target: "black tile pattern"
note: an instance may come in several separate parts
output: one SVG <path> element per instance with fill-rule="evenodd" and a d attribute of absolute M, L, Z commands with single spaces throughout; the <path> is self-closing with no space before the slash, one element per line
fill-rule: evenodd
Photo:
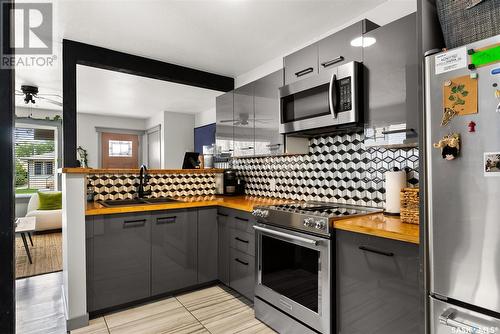
<path fill-rule="evenodd" d="M 348 134 L 314 138 L 310 140 L 310 151 L 309 155 L 234 159 L 233 166 L 246 181 L 246 192 L 251 195 L 299 200 L 326 200 L 349 204 L 383 207 L 385 198 L 384 179 L 384 173 L 394 167 L 408 168 L 408 180 L 409 186 L 418 186 L 418 166 L 419 160 L 417 148 L 394 149 L 376 148 L 365 148 L 363 142 L 363 133 Z M 276 185 L 274 192 L 270 188 L 270 182 L 274 178 Z"/>
<path fill-rule="evenodd" d="M 152 174 L 147 186 L 145 190 L 151 190 L 151 197 L 180 196 L 194 196 L 211 195 L 215 194 L 215 174 L 206 173 L 208 174 Z M 139 185 L 139 176 L 131 174 L 116 175 L 98 174 L 88 175 L 88 181 L 94 188 L 94 200 L 123 199 L 130 199 L 136 197 L 136 193 Z"/>

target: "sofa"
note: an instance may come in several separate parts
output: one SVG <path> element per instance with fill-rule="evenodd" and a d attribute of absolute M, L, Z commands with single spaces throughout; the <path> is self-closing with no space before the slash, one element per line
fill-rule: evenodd
<path fill-rule="evenodd" d="M 58 229 L 62 228 L 62 209 L 54 210 L 39 210 L 39 197 L 37 193 L 36 193 L 31 196 L 28 204 L 26 217 L 36 217 L 36 231 L 42 231 Z"/>

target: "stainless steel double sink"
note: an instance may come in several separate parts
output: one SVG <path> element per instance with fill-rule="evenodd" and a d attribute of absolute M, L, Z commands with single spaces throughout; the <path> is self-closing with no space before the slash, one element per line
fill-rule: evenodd
<path fill-rule="evenodd" d="M 115 200 L 111 200 L 99 201 L 99 203 L 105 207 L 116 207 L 123 206 L 144 205 L 155 204 L 170 203 L 179 202 L 181 201 L 168 197 L 160 197 L 156 198 L 143 198 L 131 199 Z"/>

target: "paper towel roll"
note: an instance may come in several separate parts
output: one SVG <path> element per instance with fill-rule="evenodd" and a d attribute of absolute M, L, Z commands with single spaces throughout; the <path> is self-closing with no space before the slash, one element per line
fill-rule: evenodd
<path fill-rule="evenodd" d="M 400 215 L 400 193 L 401 189 L 405 188 L 407 184 L 407 179 L 405 171 L 389 171 L 385 173 L 385 177 L 386 201 L 386 205 L 385 212 L 389 214 Z"/>

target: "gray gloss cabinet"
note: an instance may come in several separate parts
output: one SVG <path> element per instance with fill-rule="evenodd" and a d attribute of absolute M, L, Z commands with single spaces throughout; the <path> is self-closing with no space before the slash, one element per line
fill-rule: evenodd
<path fill-rule="evenodd" d="M 151 270 L 151 291 L 152 295 L 156 295 L 183 288 L 197 284 L 197 210 L 166 210 L 168 211 L 154 212 L 152 216 Z"/>
<path fill-rule="evenodd" d="M 233 128 L 233 122 L 234 118 L 233 111 L 234 98 L 233 91 L 217 96 L 216 99 L 216 145 L 221 147 L 221 153 L 227 153 L 232 154 L 233 150 L 233 135 L 234 137 Z"/>
<path fill-rule="evenodd" d="M 360 234 L 336 230 L 337 254 L 337 296 L 338 328 L 340 334 L 349 334 L 424 333 L 420 319 L 421 303 L 418 278 L 419 274 L 419 249 L 418 245 Z"/>
<path fill-rule="evenodd" d="M 217 280 L 218 272 L 218 235 L 217 212 L 216 208 L 197 209 L 198 219 L 198 283 L 204 283 Z"/>
<path fill-rule="evenodd" d="M 92 282 L 90 311 L 102 309 L 149 297 L 151 278 L 150 274 L 151 246 L 151 219 L 149 214 L 121 214 L 105 216 L 97 216 L 93 217 L 91 261 L 93 269 L 90 273 Z"/>
<path fill-rule="evenodd" d="M 217 213 L 218 231 L 218 279 L 223 283 L 229 286 L 230 284 L 229 262 L 230 256 L 229 252 L 230 250 L 230 237 L 229 220 L 230 218 L 228 209 L 219 208 Z"/>
<path fill-rule="evenodd" d="M 313 76 L 318 73 L 318 43 L 313 44 L 308 46 L 285 57 L 284 58 L 284 77 L 285 85 Z"/>
<path fill-rule="evenodd" d="M 238 88 L 233 91 L 234 97 L 234 111 L 233 109 L 234 117 L 233 130 L 234 150 L 233 154 L 235 157 L 244 156 L 250 156 L 254 155 L 255 147 L 254 127 L 255 125 L 254 97 L 254 83 L 250 83 Z"/>
<path fill-rule="evenodd" d="M 365 118 L 367 125 L 371 127 L 382 127 L 394 124 L 406 123 L 406 127 L 414 129 L 418 132 L 418 99 L 419 95 L 418 78 L 419 58 L 417 54 L 417 25 L 416 14 L 411 14 L 369 32 L 364 36 L 375 38 L 377 43 L 369 47 L 364 48 L 363 62 L 365 66 L 364 76 L 367 87 L 367 114 Z"/>

